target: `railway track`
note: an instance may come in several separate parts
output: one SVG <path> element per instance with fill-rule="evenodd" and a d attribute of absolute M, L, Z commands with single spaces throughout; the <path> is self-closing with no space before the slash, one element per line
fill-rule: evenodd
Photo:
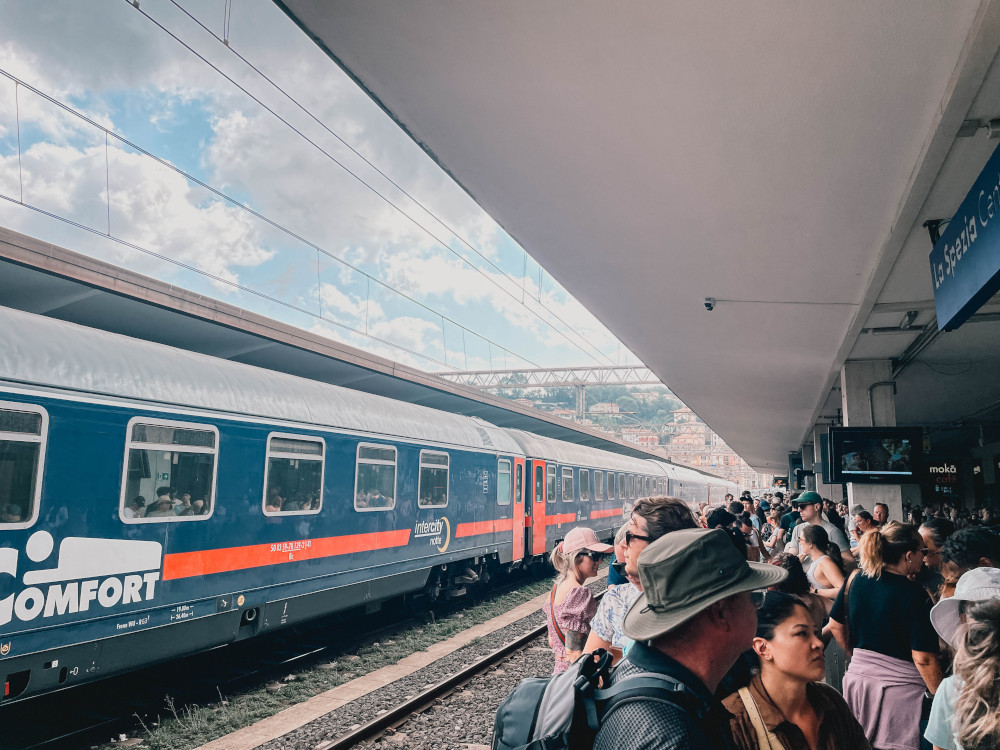
<path fill-rule="evenodd" d="M 524 648 L 546 635 L 547 626 L 543 624 L 528 631 L 521 636 L 471 663 L 349 732 L 323 743 L 314 746 L 314 750 L 345 750 L 365 741 L 373 739 L 387 730 L 401 726 L 413 717 L 489 670 L 512 654 Z M 603 596 L 603 591 L 594 596 L 598 599 Z"/>
<path fill-rule="evenodd" d="M 0 706 L 0 726 L 5 727 L 0 740 L 0 750 L 67 750 L 87 748 L 121 734 L 132 734 L 160 716 L 167 716 L 189 705 L 207 706 L 218 702 L 221 695 L 229 695 L 285 677 L 289 672 L 315 664 L 333 655 L 347 654 L 371 642 L 380 640 L 421 622 L 414 616 L 387 608 L 375 629 L 354 627 L 356 620 L 325 618 L 275 634 L 233 644 L 163 664 L 26 701 Z M 489 592 L 490 599 L 523 586 L 534 578 L 499 586 Z M 476 602 L 450 603 L 437 610 L 438 615 L 461 610 Z"/>

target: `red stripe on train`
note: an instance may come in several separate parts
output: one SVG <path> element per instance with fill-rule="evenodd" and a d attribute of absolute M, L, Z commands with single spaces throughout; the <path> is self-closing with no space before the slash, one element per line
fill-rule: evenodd
<path fill-rule="evenodd" d="M 456 538 L 506 531 L 512 531 L 513 527 L 513 519 L 495 519 L 478 522 L 461 523 L 456 526 L 455 533 Z"/>
<path fill-rule="evenodd" d="M 592 511 L 590 514 L 590 519 L 604 518 L 616 516 L 620 517 L 622 516 L 622 512 L 621 508 L 615 508 L 613 509 L 608 509 Z"/>
<path fill-rule="evenodd" d="M 404 529 L 325 538 L 302 540 L 170 554 L 164 556 L 163 567 L 163 580 L 171 580 L 292 562 L 404 546 L 408 544 L 411 530 Z"/>

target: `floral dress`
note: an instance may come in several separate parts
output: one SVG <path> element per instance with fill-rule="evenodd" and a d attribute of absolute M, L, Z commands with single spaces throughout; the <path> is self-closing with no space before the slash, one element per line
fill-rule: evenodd
<path fill-rule="evenodd" d="M 555 605 L 554 614 L 563 635 L 572 630 L 583 634 L 584 640 L 590 631 L 590 622 L 597 610 L 598 604 L 587 586 L 577 586 L 570 590 L 561 602 Z M 555 658 L 554 675 L 564 672 L 569 666 L 565 646 L 553 621 L 552 596 L 542 606 L 546 615 L 548 631 Z"/>

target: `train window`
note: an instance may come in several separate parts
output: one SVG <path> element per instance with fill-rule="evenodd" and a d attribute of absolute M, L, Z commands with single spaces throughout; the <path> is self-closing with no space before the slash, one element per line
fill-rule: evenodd
<path fill-rule="evenodd" d="M 523 502 L 523 464 L 517 464 L 515 470 L 515 478 L 514 497 L 517 502 Z"/>
<path fill-rule="evenodd" d="M 534 502 L 541 502 L 544 495 L 544 474 L 542 466 L 535 466 L 535 489 Z"/>
<path fill-rule="evenodd" d="M 358 445 L 355 496 L 354 506 L 355 510 L 366 512 L 392 509 L 395 504 L 396 467 L 397 451 L 395 447 L 391 446 L 362 443 Z"/>
<path fill-rule="evenodd" d="M 624 473 L 618 473 L 618 495 L 619 499 L 624 500 L 626 499 L 626 493 L 627 487 Z"/>
<path fill-rule="evenodd" d="M 32 525 L 37 517 L 48 419 L 46 411 L 37 406 L 0 402 L 0 526 L 5 529 L 24 528 Z"/>
<path fill-rule="evenodd" d="M 556 467 L 553 465 L 549 465 L 546 471 L 547 489 L 547 502 L 555 502 L 556 498 L 556 490 L 557 486 L 556 475 Z"/>
<path fill-rule="evenodd" d="M 218 452 L 218 430 L 212 426 L 137 417 L 129 421 L 119 516 L 126 523 L 204 520 L 213 513 Z"/>
<path fill-rule="evenodd" d="M 561 498 L 563 502 L 571 502 L 574 500 L 573 483 L 573 469 L 569 467 L 563 467 L 561 474 L 562 481 L 561 484 Z"/>
<path fill-rule="evenodd" d="M 263 511 L 265 515 L 311 514 L 318 513 L 321 507 L 325 449 L 325 443 L 320 439 L 271 433 L 268 439 L 267 457 L 265 469 L 265 489 L 263 503 Z"/>
<path fill-rule="evenodd" d="M 615 476 L 614 472 L 607 472 L 607 500 L 616 500 L 615 483 Z"/>
<path fill-rule="evenodd" d="M 628 477 L 628 481 L 627 485 L 628 489 L 628 499 L 635 499 L 636 495 L 635 488 L 635 475 L 629 474 Z"/>
<path fill-rule="evenodd" d="M 426 451 L 420 451 L 418 495 L 418 506 L 422 508 L 432 508 L 445 507 L 448 503 L 449 455 L 445 453 Z"/>
<path fill-rule="evenodd" d="M 579 474 L 580 497 L 581 501 L 590 501 L 590 474 L 589 470 L 580 469 Z"/>
<path fill-rule="evenodd" d="M 594 499 L 599 501 L 604 499 L 604 475 L 603 471 L 595 470 L 594 475 Z"/>
<path fill-rule="evenodd" d="M 652 478 L 647 476 L 645 479 L 645 495 L 650 497 L 653 493 L 652 484 Z"/>
<path fill-rule="evenodd" d="M 509 505 L 511 501 L 511 461 L 501 459 L 498 463 L 497 502 L 500 505 Z"/>

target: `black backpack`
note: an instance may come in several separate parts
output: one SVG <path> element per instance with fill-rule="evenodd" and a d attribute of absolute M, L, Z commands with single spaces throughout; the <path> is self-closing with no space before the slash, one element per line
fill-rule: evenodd
<path fill-rule="evenodd" d="M 501 703 L 496 712 L 491 750 L 574 750 L 592 747 L 595 736 L 603 721 L 613 709 L 631 700 L 652 698 L 679 704 L 688 690 L 683 684 L 663 674 L 653 673 L 637 674 L 620 680 L 606 689 L 599 686 L 610 684 L 612 655 L 602 648 L 591 654 L 584 654 L 563 673 L 549 678 L 531 678 L 523 680 Z"/>

